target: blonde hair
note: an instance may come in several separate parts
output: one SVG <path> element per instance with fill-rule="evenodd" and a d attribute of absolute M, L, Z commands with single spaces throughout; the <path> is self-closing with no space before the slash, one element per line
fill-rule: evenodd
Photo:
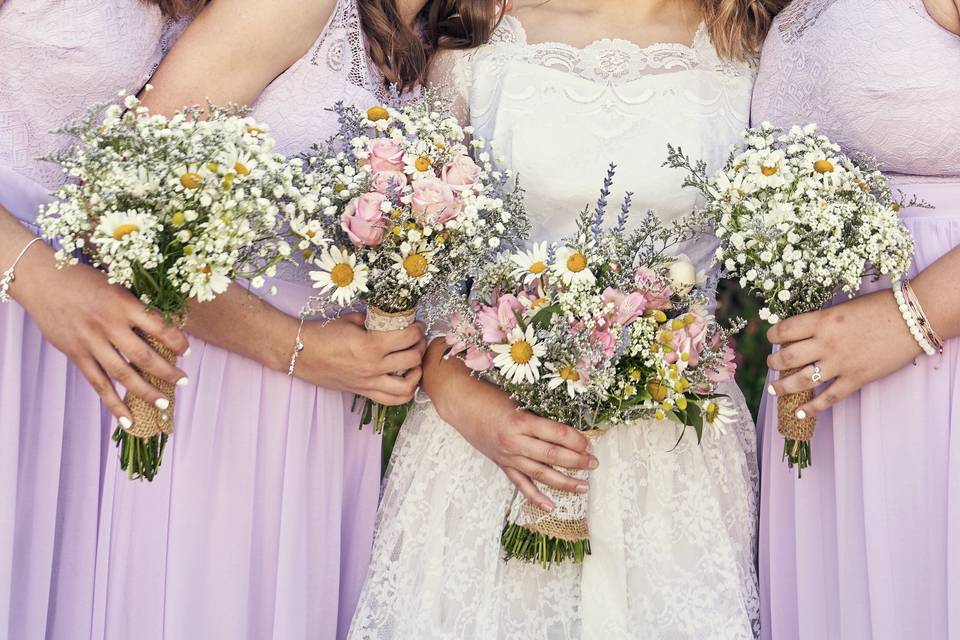
<path fill-rule="evenodd" d="M 788 4 L 791 0 L 702 0 L 707 30 L 719 55 L 725 59 L 746 60 L 758 54 L 775 16 Z"/>

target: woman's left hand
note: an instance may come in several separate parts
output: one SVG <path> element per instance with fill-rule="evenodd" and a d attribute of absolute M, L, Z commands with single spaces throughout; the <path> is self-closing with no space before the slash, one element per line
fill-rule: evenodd
<path fill-rule="evenodd" d="M 907 328 L 891 290 L 885 290 L 859 297 L 826 309 L 789 318 L 773 326 L 768 333 L 769 342 L 784 346 L 768 357 L 768 367 L 779 372 L 800 368 L 798 372 L 773 382 L 767 392 L 777 395 L 791 394 L 815 388 L 821 384 L 829 383 L 816 398 L 798 409 L 810 417 L 828 408 L 869 383 L 887 376 L 913 361 L 923 353 Z M 822 380 L 814 382 L 815 364 L 820 366 Z"/>

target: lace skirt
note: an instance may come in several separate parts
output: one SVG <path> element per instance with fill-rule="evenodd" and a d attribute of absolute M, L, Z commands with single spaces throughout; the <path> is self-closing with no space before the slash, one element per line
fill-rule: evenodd
<path fill-rule="evenodd" d="M 591 477 L 589 516 L 593 552 L 581 566 L 568 564 L 546 570 L 536 565 L 501 560 L 499 535 L 516 490 L 495 464 L 474 449 L 426 403 L 417 407 L 399 435 L 380 508 L 373 560 L 349 636 L 354 640 L 483 638 L 488 639 L 544 640 L 637 638 L 652 639 L 742 639 L 758 635 L 759 607 L 755 557 L 758 470 L 754 426 L 738 389 L 730 384 L 724 390 L 739 406 L 739 419 L 721 436 L 706 435 L 701 446 L 688 436 L 674 449 L 678 431 L 671 422 L 646 422 L 612 430 L 596 441 L 593 449 L 601 464 Z"/>

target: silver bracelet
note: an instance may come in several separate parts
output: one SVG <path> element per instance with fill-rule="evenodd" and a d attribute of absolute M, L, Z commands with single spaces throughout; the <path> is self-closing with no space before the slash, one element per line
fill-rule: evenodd
<path fill-rule="evenodd" d="M 40 237 L 36 237 L 27 243 L 16 258 L 10 268 L 3 272 L 2 276 L 0 276 L 0 303 L 8 302 L 11 298 L 8 292 L 12 284 L 15 280 L 15 270 L 18 264 L 28 250 L 33 244 L 42 240 Z"/>
<path fill-rule="evenodd" d="M 296 336 L 295 343 L 288 370 L 288 376 L 293 376 L 296 364 L 299 354 L 304 348 L 304 343 L 302 342 L 301 335 L 305 320 L 305 316 L 301 316 L 300 322 Z"/>

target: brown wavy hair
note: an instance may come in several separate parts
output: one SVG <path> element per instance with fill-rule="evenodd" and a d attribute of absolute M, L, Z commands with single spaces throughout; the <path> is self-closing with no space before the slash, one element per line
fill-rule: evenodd
<path fill-rule="evenodd" d="M 169 17 L 177 18 L 186 17 L 192 17 L 198 14 L 202 8 L 206 5 L 208 0 L 146 0 L 149 2 L 158 6 L 163 14 Z"/>
<path fill-rule="evenodd" d="M 727 59 L 746 60 L 758 54 L 775 16 L 788 4 L 790 0 L 702 0 L 706 26 L 712 41 L 720 56 Z"/>
<path fill-rule="evenodd" d="M 397 84 L 401 89 L 407 89 L 424 81 L 432 53 L 439 49 L 462 49 L 476 47 L 486 42 L 495 29 L 506 0 L 429 0 L 417 17 L 416 27 L 411 27 L 402 17 L 396 0 L 360 0 L 358 7 L 371 59 L 379 68 L 388 82 Z"/>

